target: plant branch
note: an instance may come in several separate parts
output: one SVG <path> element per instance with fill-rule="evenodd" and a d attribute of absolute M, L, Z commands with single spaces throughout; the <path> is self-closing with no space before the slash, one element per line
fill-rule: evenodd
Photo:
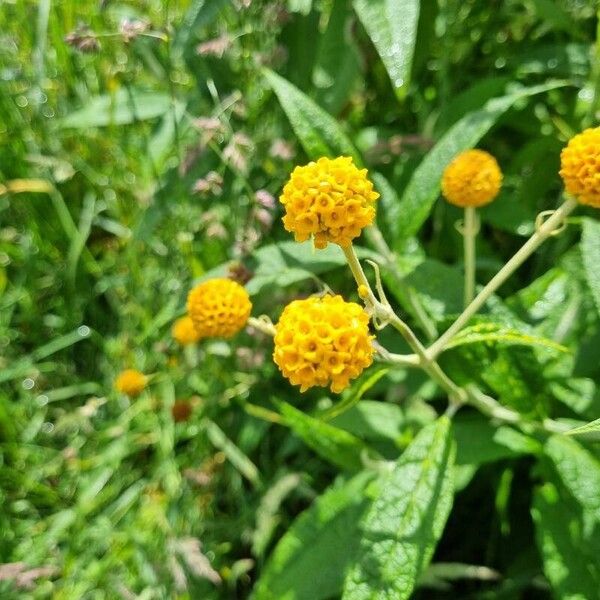
<path fill-rule="evenodd" d="M 260 317 L 248 317 L 247 325 L 270 336 L 275 336 L 276 332 L 275 327 L 268 317 L 264 315 Z"/>
<path fill-rule="evenodd" d="M 365 235 L 371 245 L 384 260 L 384 267 L 395 281 L 398 287 L 400 296 L 399 298 L 404 304 L 406 309 L 415 320 L 418 325 L 428 338 L 432 340 L 437 337 L 437 331 L 435 325 L 426 313 L 419 298 L 411 287 L 407 286 L 401 273 L 398 269 L 394 252 L 391 250 L 376 224 L 365 229 Z"/>
<path fill-rule="evenodd" d="M 373 341 L 373 346 L 377 354 L 382 361 L 399 366 L 414 367 L 420 367 L 420 358 L 415 354 L 404 355 L 393 353 L 389 351 L 376 341 Z"/>
<path fill-rule="evenodd" d="M 389 303 L 378 300 L 373 291 L 358 259 L 352 245 L 342 248 L 358 287 L 366 290 L 366 294 L 362 294 L 367 310 L 371 315 L 375 322 L 379 321 L 384 325 L 389 323 L 402 335 L 418 358 L 419 365 L 440 387 L 446 391 L 452 403 L 464 403 L 466 393 L 453 382 L 443 371 L 437 362 L 429 358 L 425 348 L 408 325 L 399 317 L 394 312 Z"/>
<path fill-rule="evenodd" d="M 476 238 L 478 231 L 478 218 L 476 212 L 476 207 L 469 206 L 464 208 L 464 221 L 462 225 L 461 232 L 463 236 L 464 260 L 464 307 L 468 306 L 473 300 L 475 293 L 475 277 L 476 255 Z"/>
<path fill-rule="evenodd" d="M 480 292 L 451 326 L 427 351 L 428 358 L 434 359 L 442 352 L 447 344 L 479 310 L 496 291 L 548 237 L 552 236 L 563 224 L 567 215 L 571 213 L 578 204 L 574 199 L 568 198 L 545 222 L 541 223 L 535 232 L 529 239 Z"/>

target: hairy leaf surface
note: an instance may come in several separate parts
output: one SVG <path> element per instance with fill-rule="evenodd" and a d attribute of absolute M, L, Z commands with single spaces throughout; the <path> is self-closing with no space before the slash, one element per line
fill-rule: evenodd
<path fill-rule="evenodd" d="M 381 600 L 391 598 L 402 600 L 410 597 L 417 581 L 430 561 L 452 506 L 453 492 L 452 468 L 455 454 L 450 422 L 447 417 L 442 417 L 421 431 L 400 458 L 392 471 L 372 485 L 373 502 L 361 525 L 362 536 L 358 558 L 346 578 L 343 600 Z"/>

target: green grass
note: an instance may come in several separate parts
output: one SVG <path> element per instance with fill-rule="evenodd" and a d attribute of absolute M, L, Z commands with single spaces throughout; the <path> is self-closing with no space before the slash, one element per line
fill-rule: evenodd
<path fill-rule="evenodd" d="M 405 277 L 400 283 L 384 272 L 389 297 L 424 340 L 427 334 L 407 299 L 412 293 L 434 329 L 443 330 L 460 309 L 462 243 L 453 226 L 461 214 L 438 199 L 438 171 L 461 144 L 481 146 L 496 155 L 506 176 L 500 199 L 482 212 L 483 226 L 478 248 L 478 282 L 485 283 L 532 232 L 537 211 L 555 207 L 561 190 L 558 168 L 560 148 L 575 133 L 598 122 L 600 66 L 593 3 L 539 0 L 490 3 L 423 0 L 405 85 L 395 91 L 385 66 L 351 2 L 336 0 L 252 2 L 213 0 L 121 2 L 29 0 L 3 3 L 0 18 L 0 185 L 0 267 L 0 563 L 22 563 L 16 570 L 45 569 L 28 577 L 6 577 L 0 564 L 1 598 L 247 598 L 278 542 L 294 520 L 337 478 L 344 483 L 347 473 L 316 440 L 306 444 L 281 423 L 282 400 L 315 417 L 337 408 L 327 389 L 301 395 L 281 377 L 271 359 L 271 340 L 257 332 L 242 332 L 233 342 L 211 341 L 183 350 L 171 339 L 171 324 L 183 312 L 188 289 L 201 276 L 244 268 L 252 275 L 254 313 L 276 317 L 289 299 L 330 288 L 356 301 L 354 286 L 339 257 L 291 248 L 278 206 L 270 212 L 274 223 L 261 223 L 255 193 L 262 189 L 277 197 L 294 164 L 304 164 L 323 144 L 334 149 L 346 135 L 373 175 L 380 193 L 378 223 Z M 476 343 L 447 352 L 441 364 L 459 383 L 474 382 L 528 419 L 548 417 L 584 422 L 598 418 L 600 369 L 597 358 L 600 318 L 581 257 L 580 224 L 595 213 L 580 209 L 569 230 L 543 247 L 504 288 L 487 317 L 499 326 L 563 344 L 569 352 Z M 551 464 L 540 458 L 541 436 L 505 427 L 499 443 L 487 419 L 468 409 L 456 419 L 457 439 L 471 426 L 492 458 L 459 457 L 454 508 L 433 559 L 442 566 L 423 577 L 450 585 L 449 589 L 418 588 L 415 598 L 548 598 L 556 582 L 535 545 L 530 499 L 555 483 Z M 370 371 L 341 400 L 348 411 L 331 422 L 367 444 L 374 455 L 393 462 L 424 426 L 445 410 L 445 396 L 419 372 L 394 369 L 380 378 Z M 114 392 L 113 379 L 126 367 L 152 375 L 148 390 L 132 401 Z M 503 574 L 499 581 L 447 577 L 442 563 L 483 564 Z M 83 21 L 98 35 L 99 51 L 85 54 L 64 41 Z M 127 42 L 118 31 L 124 17 L 148 23 L 146 34 Z M 222 191 L 193 193 L 194 183 L 213 171 L 222 177 Z M 539 84 L 549 89 L 499 106 L 487 102 Z M 198 53 L 198 44 L 227 36 L 223 56 Z M 190 419 L 175 423 L 171 409 L 176 400 L 191 402 Z M 301 90 L 300 96 L 278 88 L 267 67 Z M 316 117 L 293 113 L 308 97 L 317 104 Z M 381 338 L 392 351 L 406 350 L 386 329 Z M 597 443 L 583 439 L 592 459 L 599 460 Z M 321 130 L 319 107 L 331 115 Z M 427 154 L 446 135 L 446 147 Z"/>

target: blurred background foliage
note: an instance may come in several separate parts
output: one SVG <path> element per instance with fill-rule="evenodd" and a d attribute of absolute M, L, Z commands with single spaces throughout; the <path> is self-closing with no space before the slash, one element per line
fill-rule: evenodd
<path fill-rule="evenodd" d="M 560 149 L 573 134 L 597 122 L 600 99 L 600 50 L 596 45 L 596 8 L 592 0 L 457 1 L 390 2 L 397 10 L 386 19 L 382 1 L 312 0 L 104 0 L 7 0 L 0 5 L 0 491 L 0 594 L 2 598 L 246 598 L 276 543 L 292 522 L 341 473 L 356 470 L 357 444 L 391 460 L 444 408 L 445 397 L 418 372 L 372 370 L 347 393 L 346 400 L 366 399 L 326 423 L 336 428 L 302 436 L 303 420 L 280 400 L 317 415 L 336 402 L 321 390 L 300 395 L 279 376 L 270 359 L 271 341 L 252 329 L 230 342 L 214 341 L 183 349 L 175 344 L 170 329 L 194 280 L 218 272 L 248 283 L 255 309 L 275 319 L 286 301 L 327 288 L 357 298 L 340 254 L 331 248 L 321 254 L 292 243 L 281 226 L 277 196 L 292 167 L 318 155 L 346 148 L 369 168 L 381 193 L 378 222 L 393 256 L 384 256 L 378 240 L 362 239 L 363 253 L 395 266 L 385 277 L 389 293 L 425 341 L 462 309 L 461 240 L 454 226 L 461 213 L 437 199 L 440 163 L 464 146 L 479 145 L 496 155 L 506 176 L 500 199 L 483 211 L 478 261 L 478 281 L 486 282 L 533 231 L 537 212 L 557 205 L 561 187 L 558 172 Z M 527 418 L 590 420 L 599 416 L 599 290 L 590 286 L 586 264 L 595 266 L 593 212 L 580 209 L 570 228 L 535 255 L 479 318 L 482 325 L 519 331 L 562 344 L 568 351 L 542 345 L 508 346 L 474 338 L 444 354 L 443 365 L 457 381 L 473 381 Z M 552 468 L 549 460 L 535 461 L 545 441 L 508 427 L 494 428 L 478 413 L 465 410 L 454 419 L 458 448 L 454 510 L 416 598 L 548 598 L 548 566 L 533 541 L 535 523 L 547 523 L 560 495 L 574 503 L 551 473 L 537 489 L 531 517 L 532 490 Z M 112 390 L 112 381 L 123 368 L 137 368 L 153 377 L 148 390 L 131 402 Z M 293 577 L 308 580 L 331 556 L 315 553 Z M 329 447 L 321 440 L 342 430 L 353 435 Z M 590 245 L 579 245 L 581 226 L 589 228 Z M 404 346 L 383 332 L 390 349 L 402 351 Z M 596 462 L 600 453 L 592 440 L 586 443 Z"/>

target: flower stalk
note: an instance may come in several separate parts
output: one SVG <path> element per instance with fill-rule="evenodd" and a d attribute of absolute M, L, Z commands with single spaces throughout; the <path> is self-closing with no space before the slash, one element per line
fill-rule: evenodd
<path fill-rule="evenodd" d="M 479 220 L 474 206 L 467 206 L 464 210 L 464 220 L 461 228 L 461 232 L 463 236 L 464 258 L 464 306 L 467 307 L 473 300 L 475 293 L 476 250 L 476 239 L 479 228 Z"/>
<path fill-rule="evenodd" d="M 562 228 L 566 217 L 577 207 L 577 201 L 569 197 L 547 220 L 540 224 L 536 231 L 530 238 L 479 293 L 463 312 L 441 337 L 427 349 L 427 358 L 434 359 L 445 349 L 446 345 L 480 309 L 486 302 L 525 261 L 534 252 L 540 247 L 543 242 L 556 233 L 557 229 Z"/>
<path fill-rule="evenodd" d="M 418 365 L 448 394 L 450 401 L 454 404 L 463 404 L 466 400 L 466 393 L 449 378 L 440 367 L 436 360 L 428 357 L 426 349 L 411 329 L 393 310 L 384 296 L 380 301 L 375 295 L 354 250 L 352 244 L 342 248 L 357 285 L 362 290 L 366 290 L 366 294 L 362 294 L 367 309 L 376 324 L 380 323 L 382 327 L 389 324 L 401 334 L 414 352 L 418 361 Z M 400 364 L 414 364 L 415 359 L 400 355 L 387 354 L 391 361 Z"/>
<path fill-rule="evenodd" d="M 249 317 L 247 321 L 247 325 L 263 333 L 272 337 L 276 335 L 276 331 L 275 327 L 269 318 L 265 315 L 261 315 L 260 317 Z"/>

